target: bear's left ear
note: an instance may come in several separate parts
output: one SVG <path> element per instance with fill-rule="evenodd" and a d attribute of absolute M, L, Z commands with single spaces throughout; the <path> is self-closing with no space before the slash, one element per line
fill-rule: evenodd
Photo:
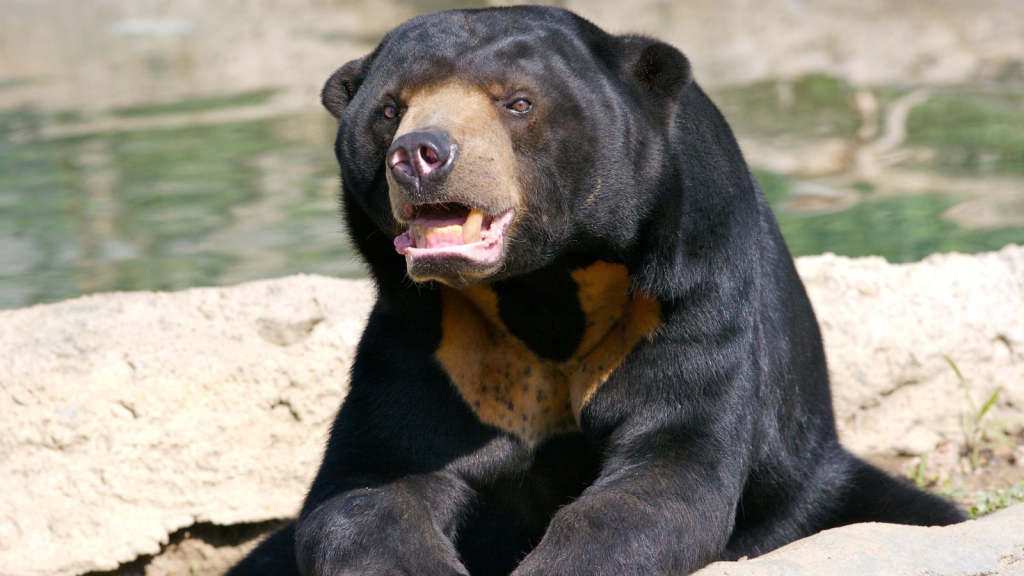
<path fill-rule="evenodd" d="M 693 80 L 691 67 L 689 61 L 678 49 L 664 42 L 640 36 L 627 36 L 622 38 L 623 51 L 621 60 L 636 82 L 648 90 L 652 95 L 672 101 L 676 99 L 687 85 Z"/>
<path fill-rule="evenodd" d="M 349 62 L 334 72 L 327 81 L 321 92 L 321 103 L 334 117 L 340 119 L 349 104 L 354 97 L 365 75 L 366 64 L 369 56 L 365 56 Z"/>

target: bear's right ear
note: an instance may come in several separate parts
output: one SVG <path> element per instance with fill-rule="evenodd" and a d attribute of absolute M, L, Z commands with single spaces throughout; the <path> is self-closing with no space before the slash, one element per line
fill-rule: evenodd
<path fill-rule="evenodd" d="M 349 104 L 354 97 L 365 76 L 365 66 L 369 56 L 365 56 L 349 62 L 334 72 L 323 87 L 321 94 L 321 103 L 334 117 L 340 119 Z"/>
<path fill-rule="evenodd" d="M 622 61 L 635 81 L 653 96 L 674 101 L 688 84 L 693 80 L 691 67 L 687 58 L 676 48 L 664 42 L 641 36 L 626 36 L 622 38 Z"/>

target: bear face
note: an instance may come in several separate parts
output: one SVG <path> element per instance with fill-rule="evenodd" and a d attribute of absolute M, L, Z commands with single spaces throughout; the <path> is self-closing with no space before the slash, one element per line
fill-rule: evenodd
<path fill-rule="evenodd" d="M 336 148 L 346 192 L 381 230 L 393 237 L 397 252 L 405 256 L 407 275 L 416 282 L 435 280 L 458 288 L 483 280 L 496 280 L 541 268 L 569 250 L 629 251 L 653 199 L 636 193 L 665 178 L 670 166 L 667 150 L 674 99 L 690 80 L 689 64 L 681 53 L 666 44 L 645 38 L 610 36 L 581 18 L 559 9 L 531 8 L 436 13 L 413 19 L 387 35 L 373 54 L 338 69 L 323 90 L 323 103 L 340 120 Z M 591 76 L 594 70 L 603 71 L 599 83 Z"/>

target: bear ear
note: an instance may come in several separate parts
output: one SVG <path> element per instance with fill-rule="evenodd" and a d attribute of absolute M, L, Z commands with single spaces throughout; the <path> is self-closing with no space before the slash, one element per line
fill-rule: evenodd
<path fill-rule="evenodd" d="M 365 66 L 369 56 L 365 56 L 349 62 L 334 72 L 327 81 L 321 92 L 321 103 L 334 117 L 340 119 L 349 104 L 354 97 L 365 75 Z"/>
<path fill-rule="evenodd" d="M 623 61 L 635 81 L 645 88 L 656 97 L 675 100 L 686 86 L 693 80 L 691 67 L 689 61 L 678 49 L 664 42 L 640 36 L 623 36 Z"/>

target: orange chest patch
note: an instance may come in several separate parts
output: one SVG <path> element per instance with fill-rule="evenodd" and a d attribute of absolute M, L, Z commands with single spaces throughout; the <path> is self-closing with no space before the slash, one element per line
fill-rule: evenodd
<path fill-rule="evenodd" d="M 550 436 L 579 429 L 580 411 L 638 342 L 655 331 L 660 321 L 660 304 L 654 299 L 644 295 L 629 296 L 629 277 L 624 266 L 599 262 L 571 273 L 578 287 L 578 299 L 586 320 L 586 327 L 577 350 L 564 362 L 541 358 L 509 331 L 500 318 L 497 295 L 489 285 L 479 284 L 460 290 L 445 287 L 443 292 L 442 335 L 435 357 L 468 404 L 482 422 L 516 434 L 534 446 Z"/>

